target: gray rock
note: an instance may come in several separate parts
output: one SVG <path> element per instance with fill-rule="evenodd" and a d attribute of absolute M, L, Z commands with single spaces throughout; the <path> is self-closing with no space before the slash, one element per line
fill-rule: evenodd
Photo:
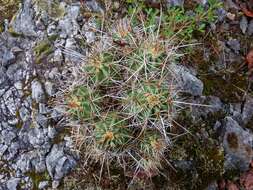
<path fill-rule="evenodd" d="M 1 130 L 10 128 L 10 125 L 9 127 L 8 123 L 2 121 L 0 124 L 1 124 L 0 127 Z"/>
<path fill-rule="evenodd" d="M 4 184 L 0 184 L 0 190 L 6 190 L 7 188 Z M 0 182 L 1 182 L 1 181 L 0 180 Z"/>
<path fill-rule="evenodd" d="M 32 82 L 32 98 L 38 103 L 44 100 L 45 96 L 41 83 L 35 80 L 35 81 Z"/>
<path fill-rule="evenodd" d="M 13 53 L 9 50 L 5 49 L 5 50 L 2 56 L 2 64 L 3 66 L 7 66 L 11 64 L 15 61 L 15 57 Z"/>
<path fill-rule="evenodd" d="M 184 160 L 175 160 L 174 162 L 173 160 L 173 165 L 178 169 L 185 171 L 189 171 L 194 168 L 193 163 L 192 161 Z"/>
<path fill-rule="evenodd" d="M 45 85 L 45 89 L 47 93 L 49 96 L 53 96 L 55 93 L 55 89 L 53 83 L 49 82 L 51 81 L 46 81 Z"/>
<path fill-rule="evenodd" d="M 227 44 L 231 50 L 232 49 L 236 54 L 239 54 L 240 49 L 241 49 L 239 40 L 235 39 L 229 39 L 231 40 L 227 41 Z"/>
<path fill-rule="evenodd" d="M 7 32 L 9 27 L 9 23 L 8 19 L 4 19 L 4 31 Z"/>
<path fill-rule="evenodd" d="M 207 5 L 208 1 L 209 0 L 193 0 L 196 2 L 204 6 Z"/>
<path fill-rule="evenodd" d="M 213 127 L 213 128 L 216 132 L 219 128 L 220 129 L 221 126 L 221 122 L 217 121 L 216 122 Z"/>
<path fill-rule="evenodd" d="M 224 137 L 223 138 L 223 145 L 225 153 L 225 170 L 231 170 L 238 169 L 243 172 L 247 170 L 251 161 L 253 157 L 253 153 L 252 148 L 253 138 L 252 134 L 245 130 L 241 128 L 237 122 L 230 117 L 226 117 L 223 122 Z"/>
<path fill-rule="evenodd" d="M 14 88 L 11 88 L 3 94 L 2 99 L 0 99 L 0 110 L 3 114 L 7 114 L 8 118 L 8 120 L 10 120 L 10 116 L 16 116 L 16 114 L 17 108 L 20 102 L 19 96 Z"/>
<path fill-rule="evenodd" d="M 23 88 L 23 85 L 21 81 L 18 81 L 14 83 L 14 87 L 18 90 L 19 90 L 20 95 L 22 92 L 21 92 Z"/>
<path fill-rule="evenodd" d="M 71 148 L 73 148 L 73 142 L 71 137 L 67 136 L 64 137 L 65 146 Z"/>
<path fill-rule="evenodd" d="M 53 61 L 59 63 L 61 63 L 63 61 L 63 57 L 62 52 L 60 49 L 56 49 L 54 52 L 54 54 Z M 54 72 L 52 68 L 52 71 L 49 73 Z"/>
<path fill-rule="evenodd" d="M 18 178 L 13 178 L 7 181 L 7 189 L 10 190 L 17 190 L 18 185 L 20 181 L 20 179 Z"/>
<path fill-rule="evenodd" d="M 22 80 L 24 77 L 24 72 L 22 66 L 19 64 L 13 64 L 9 66 L 7 72 L 6 72 L 9 79 L 12 81 L 16 82 Z"/>
<path fill-rule="evenodd" d="M 218 97 L 212 96 L 202 96 L 193 100 L 192 99 L 192 104 L 196 104 L 192 106 L 191 118 L 192 116 L 193 120 L 196 120 L 202 117 L 207 118 L 208 118 L 209 114 L 213 114 L 219 112 L 219 111 L 223 111 L 223 105 L 221 101 Z"/>
<path fill-rule="evenodd" d="M 39 105 L 39 112 L 40 114 L 44 114 L 48 113 L 49 110 L 48 109 L 45 104 L 41 103 Z"/>
<path fill-rule="evenodd" d="M 216 13 L 218 17 L 218 21 L 221 22 L 225 20 L 227 13 L 227 11 L 223 8 L 218 8 L 216 11 Z"/>
<path fill-rule="evenodd" d="M 47 181 L 43 181 L 39 183 L 38 188 L 41 190 L 45 189 L 49 186 L 49 182 Z"/>
<path fill-rule="evenodd" d="M 94 0 L 89 0 L 91 1 L 85 1 L 86 6 L 92 11 L 95 12 L 102 12 L 100 13 L 104 12 L 104 10 L 100 4 L 99 5 L 98 1 Z"/>
<path fill-rule="evenodd" d="M 167 0 L 168 7 L 169 6 L 183 6 L 184 4 L 184 0 Z"/>
<path fill-rule="evenodd" d="M 70 156 L 65 156 L 61 158 L 57 161 L 57 163 L 55 167 L 55 172 L 54 179 L 58 180 L 62 179 L 65 175 L 67 175 L 70 170 L 75 167 L 76 163 L 76 161 Z"/>
<path fill-rule="evenodd" d="M 26 152 L 20 156 L 18 158 L 16 164 L 17 168 L 21 170 L 22 173 L 25 173 L 29 171 L 34 170 L 39 173 L 44 172 L 46 169 L 46 165 L 45 158 L 50 148 L 49 146 L 41 146 L 41 149 L 36 149 Z"/>
<path fill-rule="evenodd" d="M 245 126 L 252 118 L 253 120 L 253 98 L 249 96 L 247 96 L 246 99 L 246 101 L 245 101 L 242 113 L 242 120 Z"/>
<path fill-rule="evenodd" d="M 88 22 L 89 23 L 85 23 L 82 28 L 82 35 L 84 35 L 86 39 L 87 44 L 88 43 L 91 43 L 95 41 L 96 38 L 94 30 L 91 29 L 97 28 L 96 25 L 95 20 L 90 19 Z"/>
<path fill-rule="evenodd" d="M 65 17 L 59 21 L 59 25 L 58 25 L 60 32 L 61 30 L 60 36 L 61 38 L 72 37 L 77 34 L 80 29 L 80 28 L 76 20 L 78 16 L 80 10 L 80 6 L 78 5 L 76 6 L 72 6 L 67 8 L 67 13 Z"/>
<path fill-rule="evenodd" d="M 80 4 L 72 4 L 72 6 L 68 7 L 66 11 L 67 13 L 67 17 L 68 17 L 72 20 L 76 20 L 80 12 Z"/>
<path fill-rule="evenodd" d="M 48 137 L 52 139 L 56 136 L 57 132 L 55 128 L 51 127 L 48 127 L 48 132 L 47 133 Z"/>
<path fill-rule="evenodd" d="M 13 126 L 17 125 L 18 123 L 18 119 L 16 118 L 10 118 L 12 119 L 8 119 L 8 124 L 12 125 Z"/>
<path fill-rule="evenodd" d="M 60 183 L 60 181 L 58 180 L 54 180 L 52 183 L 52 187 L 53 189 L 57 189 L 59 187 Z"/>
<path fill-rule="evenodd" d="M 0 35 L 0 63 L 1 67 L 4 66 L 2 67 L 6 67 L 8 66 L 15 61 L 15 56 L 11 50 L 10 46 L 14 46 L 14 44 L 13 40 L 9 40 L 9 37 L 3 34 L 4 35 Z"/>
<path fill-rule="evenodd" d="M 242 125 L 243 127 L 244 121 L 243 123 L 241 111 L 239 112 L 235 110 L 232 112 L 231 118 L 232 116 L 233 120 L 237 121 L 239 125 Z"/>
<path fill-rule="evenodd" d="M 52 36 L 57 35 L 57 29 L 55 24 L 54 23 L 50 24 L 47 28 L 47 32 L 48 36 Z"/>
<path fill-rule="evenodd" d="M 18 159 L 16 163 L 16 167 L 21 170 L 22 174 L 23 173 L 27 172 L 31 170 L 31 162 L 30 164 L 31 158 L 32 156 L 29 154 L 22 154 Z"/>
<path fill-rule="evenodd" d="M 15 32 L 20 33 L 27 36 L 36 36 L 35 28 L 35 24 L 33 20 L 33 15 L 34 13 L 32 7 L 31 9 L 32 4 L 32 0 L 24 0 L 22 4 L 22 7 L 17 14 L 16 18 L 14 20 L 11 24 Z"/>
<path fill-rule="evenodd" d="M 11 160 L 15 158 L 18 153 L 18 152 L 20 149 L 20 144 L 17 142 L 13 142 L 8 149 L 8 155 L 6 155 L 6 160 Z"/>
<path fill-rule="evenodd" d="M 8 146 L 6 145 L 0 144 L 0 159 L 2 157 L 5 152 L 8 148 Z"/>
<path fill-rule="evenodd" d="M 65 61 L 67 62 L 71 62 L 77 64 L 81 62 L 82 60 L 79 58 L 83 56 L 80 54 L 79 56 L 77 45 L 75 39 L 71 38 L 69 38 L 66 40 L 65 48 L 69 53 L 70 51 L 70 53 L 65 54 Z"/>
<path fill-rule="evenodd" d="M 17 54 L 23 52 L 23 50 L 19 47 L 15 46 L 11 48 L 11 52 L 14 54 Z"/>
<path fill-rule="evenodd" d="M 47 155 L 46 159 L 46 163 L 47 169 L 49 173 L 49 175 L 53 178 L 54 178 L 55 172 L 55 168 L 59 159 L 61 159 L 63 156 L 64 158 L 63 145 L 59 145 L 55 144 L 52 148 L 50 153 Z"/>
<path fill-rule="evenodd" d="M 231 117 L 239 123 L 239 125 L 244 126 L 248 124 L 249 122 L 253 120 L 253 107 L 252 109 L 253 103 L 253 99 L 250 95 L 246 96 L 245 102 L 243 104 L 243 108 L 241 103 L 238 103 L 230 104 L 229 111 L 229 113 L 233 116 Z"/>
<path fill-rule="evenodd" d="M 34 167 L 36 172 L 41 173 L 45 171 L 46 170 L 46 166 L 45 159 L 44 155 L 37 155 L 36 157 L 31 160 L 31 163 L 33 167 Z"/>
<path fill-rule="evenodd" d="M 45 136 L 43 131 L 44 130 L 37 127 L 33 128 L 29 131 L 28 136 L 29 143 L 35 147 L 40 147 L 45 141 L 45 139 L 46 141 Z"/>
<path fill-rule="evenodd" d="M 70 156 L 69 155 L 65 155 L 63 150 L 64 148 L 65 147 L 61 144 L 59 145 L 57 144 L 53 145 L 53 146 L 51 151 L 46 158 L 46 163 L 47 169 L 49 173 L 52 178 L 58 181 L 59 180 L 64 176 L 76 165 L 76 161 Z"/>
<path fill-rule="evenodd" d="M 244 16 L 243 15 L 240 21 L 240 28 L 243 34 L 245 34 L 248 27 L 248 21 L 246 17 Z"/>
<path fill-rule="evenodd" d="M 17 137 L 17 134 L 15 132 L 7 130 L 3 130 L 1 133 L 1 137 L 0 141 L 6 144 L 6 145 L 10 145 L 13 140 Z"/>
<path fill-rule="evenodd" d="M 25 107 L 21 107 L 19 111 L 19 113 L 20 117 L 23 122 L 27 121 L 30 117 L 31 114 L 30 114 L 29 110 Z"/>
<path fill-rule="evenodd" d="M 50 79 L 54 79 L 58 77 L 56 76 L 59 75 L 59 72 L 57 67 L 54 67 L 50 72 L 48 76 Z M 60 62 L 62 59 L 62 55 L 61 53 L 61 58 L 59 58 Z M 56 51 L 57 51 L 57 50 L 56 49 Z"/>
<path fill-rule="evenodd" d="M 202 94 L 204 85 L 203 85 L 202 81 L 197 78 L 197 77 L 193 75 L 191 71 L 185 67 L 180 65 L 172 64 L 171 67 L 171 71 L 174 72 L 176 80 L 177 80 L 178 84 L 178 86 L 182 92 L 188 93 L 194 96 L 201 96 Z"/>
<path fill-rule="evenodd" d="M 46 128 L 48 125 L 49 118 L 41 114 L 38 114 L 36 117 L 36 121 L 37 125 L 41 127 Z"/>
<path fill-rule="evenodd" d="M 251 19 L 248 26 L 248 30 L 247 31 L 248 35 L 252 35 L 253 33 L 253 19 Z"/>
<path fill-rule="evenodd" d="M 0 67 L 0 88 L 4 87 L 7 81 L 7 79 L 6 70 L 2 67 Z"/>
<path fill-rule="evenodd" d="M 54 108 L 53 109 L 53 110 L 51 114 L 51 118 L 55 121 L 57 122 L 58 121 L 62 118 L 64 111 L 65 110 L 63 110 L 58 106 Z"/>

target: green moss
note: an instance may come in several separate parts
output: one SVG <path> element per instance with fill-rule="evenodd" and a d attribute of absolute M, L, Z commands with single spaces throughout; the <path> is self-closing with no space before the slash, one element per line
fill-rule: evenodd
<path fill-rule="evenodd" d="M 9 32 L 11 36 L 16 37 L 24 37 L 24 35 L 15 31 L 11 26 L 8 30 L 8 32 Z"/>
<path fill-rule="evenodd" d="M 196 159 L 198 164 L 199 164 L 197 168 L 197 169 L 200 174 L 200 179 L 202 180 L 202 184 L 205 186 L 209 184 L 212 181 L 218 179 L 223 175 L 224 171 L 224 153 L 222 148 L 214 147 L 215 146 L 211 146 L 209 147 L 203 148 L 197 147 L 196 150 L 196 155 L 198 158 Z M 202 146 L 204 145 L 199 145 Z"/>
<path fill-rule="evenodd" d="M 40 182 L 45 181 L 49 181 L 50 179 L 50 177 L 48 173 L 47 172 L 41 173 L 36 173 L 35 171 L 31 171 L 33 172 L 29 172 L 25 174 L 30 177 L 32 181 L 33 185 L 33 186 L 32 190 L 37 190 Z"/>
<path fill-rule="evenodd" d="M 21 129 L 23 125 L 23 122 L 20 116 L 20 113 L 18 109 L 16 112 L 16 118 L 18 118 L 18 123 L 16 124 L 16 128 Z"/>
<path fill-rule="evenodd" d="M 213 50 L 213 49 L 217 50 L 211 52 L 209 60 L 205 60 L 203 54 L 203 49 L 196 48 L 191 47 L 187 49 L 188 56 L 183 59 L 186 59 L 181 61 L 190 64 L 197 68 L 198 72 L 198 77 L 204 84 L 204 89 L 203 94 L 207 96 L 214 95 L 220 98 L 224 102 L 241 102 L 244 92 L 247 88 L 247 77 L 246 72 L 238 69 L 242 66 L 242 62 L 238 62 L 231 63 L 231 67 L 225 70 L 214 72 L 212 70 L 217 64 L 219 60 L 218 56 L 216 52 L 219 48 L 219 44 L 217 43 L 217 39 L 210 35 L 204 43 L 206 48 Z"/>
<path fill-rule="evenodd" d="M 208 138 L 206 143 L 190 135 L 188 135 L 179 140 L 173 148 L 170 157 L 173 160 L 185 160 L 191 162 L 191 169 L 187 170 L 182 170 L 182 168 L 176 168 L 177 172 L 171 174 L 171 178 L 177 185 L 180 180 L 180 185 L 182 189 L 203 189 L 212 181 L 220 179 L 224 173 L 224 153 L 222 148 L 214 145 Z"/>
<path fill-rule="evenodd" d="M 47 57 L 47 56 L 53 52 L 53 48 L 49 40 L 45 40 L 40 42 L 34 47 L 35 57 L 36 55 L 35 63 L 40 64 L 42 60 L 43 59 Z"/>
<path fill-rule="evenodd" d="M 65 7 L 57 0 L 50 1 L 46 0 L 33 0 L 34 3 L 38 5 L 37 6 L 43 11 L 46 11 L 50 17 L 57 19 L 58 18 L 62 18 L 65 14 Z"/>
<path fill-rule="evenodd" d="M 58 35 L 56 34 L 53 35 L 48 37 L 48 39 L 50 42 L 54 42 L 58 37 Z"/>
<path fill-rule="evenodd" d="M 216 134 L 213 128 L 216 121 L 223 117 L 224 113 L 220 113 L 210 114 L 208 117 L 208 121 L 196 123 L 192 122 L 190 110 L 185 110 L 180 113 L 179 119 L 180 117 L 179 123 L 183 123 L 185 128 L 186 128 L 192 133 L 183 136 L 177 139 L 174 144 L 168 156 L 172 163 L 177 163 L 181 161 L 184 163 L 190 164 L 189 168 L 183 166 L 184 170 L 180 167 L 176 167 L 176 172 L 170 170 L 169 176 L 170 176 L 172 182 L 181 189 L 187 189 L 192 190 L 205 189 L 208 184 L 213 181 L 221 178 L 224 173 L 224 155 L 223 148 L 219 145 L 220 143 L 216 138 Z M 180 127 L 178 130 L 172 131 L 175 133 L 179 133 L 181 129 Z"/>
<path fill-rule="evenodd" d="M 2 23 L 0 26 L 0 33 L 4 31 L 4 27 Z"/>
<path fill-rule="evenodd" d="M 225 102 L 236 102 L 241 101 L 241 97 L 243 97 L 244 91 L 243 93 L 242 89 L 247 89 L 247 80 L 245 76 L 240 75 L 237 73 L 220 73 L 218 74 L 202 75 L 201 74 L 199 78 L 203 81 L 204 85 L 204 95 L 215 95 L 219 97 Z M 224 79 L 224 75 L 226 78 L 228 79 Z"/>
<path fill-rule="evenodd" d="M 44 54 L 42 53 L 48 52 L 51 47 L 51 45 L 47 40 L 45 41 L 41 41 L 34 49 L 34 50 L 36 54 L 37 55 L 39 55 L 37 56 Z"/>

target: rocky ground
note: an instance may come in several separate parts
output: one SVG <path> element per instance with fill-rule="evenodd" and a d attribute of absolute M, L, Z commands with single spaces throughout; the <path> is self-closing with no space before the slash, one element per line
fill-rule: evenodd
<path fill-rule="evenodd" d="M 95 35 L 94 28 L 96 24 L 93 19 L 85 14 L 91 12 L 99 14 L 104 11 L 104 7 L 94 0 L 86 1 L 57 1 L 43 0 L 39 1 L 25 0 L 20 4 L 20 8 L 11 21 L 5 20 L 3 30 L 0 36 L 0 174 L 0 189 L 4 190 L 27 189 L 63 189 L 63 178 L 70 174 L 67 181 L 74 178 L 78 179 L 82 175 L 75 175 L 78 167 L 78 157 L 71 149 L 71 139 L 65 128 L 65 117 L 62 113 L 62 108 L 54 104 L 52 100 L 60 93 L 61 83 L 68 74 L 68 66 L 80 62 L 80 56 L 85 56 L 89 44 L 95 41 Z M 193 104 L 204 104 L 210 106 L 191 106 L 181 112 L 178 122 L 190 131 L 191 135 L 184 135 L 182 139 L 178 139 L 171 151 L 169 160 L 179 172 L 168 174 L 170 180 L 162 178 L 165 182 L 155 184 L 152 189 L 206 189 L 210 190 L 219 189 L 253 189 L 253 176 L 251 166 L 253 155 L 252 147 L 253 143 L 252 119 L 253 113 L 253 100 L 251 83 L 252 73 L 246 63 L 245 57 L 252 47 L 253 21 L 250 15 L 242 11 L 238 1 L 224 0 L 224 6 L 217 11 L 218 18 L 215 23 L 210 23 L 205 34 L 196 37 L 202 44 L 194 46 L 193 52 L 181 59 L 181 65 L 175 67 L 176 73 L 181 80 L 181 85 L 185 94 L 184 100 Z M 167 0 L 170 5 L 190 6 L 186 1 L 180 0 Z M 110 189 L 115 189 L 106 183 L 105 188 Z M 122 185 L 119 189 L 126 189 Z M 203 0 L 198 3 L 207 3 Z"/>

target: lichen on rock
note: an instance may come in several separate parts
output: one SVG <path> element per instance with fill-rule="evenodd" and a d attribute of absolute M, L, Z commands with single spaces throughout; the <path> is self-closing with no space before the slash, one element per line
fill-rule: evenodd
<path fill-rule="evenodd" d="M 37 7 L 39 11 L 46 12 L 50 18 L 58 19 L 62 18 L 65 14 L 65 3 L 60 3 L 60 1 L 58 0 L 33 0 L 33 2 Z"/>

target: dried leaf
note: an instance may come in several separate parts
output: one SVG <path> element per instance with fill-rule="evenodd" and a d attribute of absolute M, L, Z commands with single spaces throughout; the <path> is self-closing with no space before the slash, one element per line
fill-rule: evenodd
<path fill-rule="evenodd" d="M 251 50 L 250 50 L 246 57 L 246 61 L 248 65 L 248 66 L 249 69 L 253 68 L 253 49 Z"/>
<path fill-rule="evenodd" d="M 249 17 L 253 18 L 253 11 L 248 10 L 245 6 L 241 6 L 241 9 L 244 14 Z"/>
<path fill-rule="evenodd" d="M 253 19 L 253 11 L 249 10 L 247 7 L 247 5 L 239 0 L 236 0 L 236 4 L 238 4 L 238 5 L 241 9 L 244 14 L 249 17 L 252 17 Z"/>

